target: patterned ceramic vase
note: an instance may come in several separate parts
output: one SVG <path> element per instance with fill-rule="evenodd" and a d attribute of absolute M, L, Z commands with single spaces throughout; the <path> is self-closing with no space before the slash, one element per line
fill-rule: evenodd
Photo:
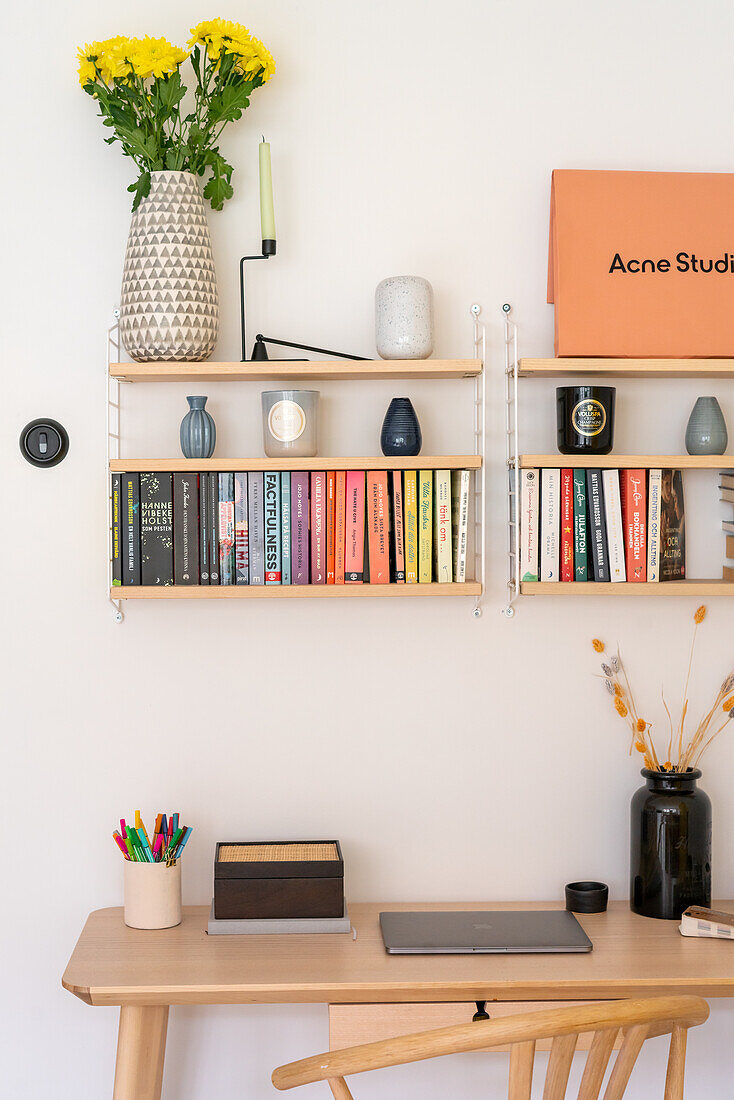
<path fill-rule="evenodd" d="M 383 423 L 380 438 L 382 453 L 387 456 L 414 456 L 419 454 L 422 446 L 422 435 L 418 419 L 411 401 L 407 398 L 393 398 L 388 408 Z"/>
<path fill-rule="evenodd" d="M 728 434 L 722 411 L 716 398 L 709 396 L 698 398 L 691 413 L 687 426 L 685 440 L 688 453 L 692 455 L 713 455 L 724 454 L 728 445 Z"/>
<path fill-rule="evenodd" d="M 216 427 L 212 417 L 205 408 L 207 396 L 188 396 L 187 400 L 190 407 L 189 411 L 183 418 L 180 428 L 180 443 L 183 454 L 187 458 L 210 458 L 214 451 L 216 440 Z"/>
<path fill-rule="evenodd" d="M 398 276 L 383 280 L 376 288 L 375 301 L 376 344 L 378 353 L 382 359 L 426 359 L 433 353 L 433 293 L 431 285 L 426 279 L 415 276 Z"/>
<path fill-rule="evenodd" d="M 172 361 L 199 361 L 207 359 L 213 351 L 217 340 L 219 320 L 218 296 L 209 229 L 199 182 L 194 174 L 181 171 L 153 172 L 150 192 L 132 216 L 123 272 L 120 314 L 120 335 L 129 355 L 137 362 Z"/>

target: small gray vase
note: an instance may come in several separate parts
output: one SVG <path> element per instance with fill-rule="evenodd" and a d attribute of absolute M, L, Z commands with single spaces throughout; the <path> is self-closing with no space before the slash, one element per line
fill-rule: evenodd
<path fill-rule="evenodd" d="M 706 396 L 697 399 L 690 416 L 687 426 L 685 440 L 688 453 L 692 455 L 717 455 L 725 453 L 728 444 L 728 434 L 723 414 L 716 397 Z"/>
<path fill-rule="evenodd" d="M 214 451 L 216 440 L 216 427 L 213 419 L 205 407 L 207 400 L 207 396 L 187 396 L 190 408 L 182 420 L 180 428 L 180 441 L 182 452 L 186 458 L 210 458 Z"/>

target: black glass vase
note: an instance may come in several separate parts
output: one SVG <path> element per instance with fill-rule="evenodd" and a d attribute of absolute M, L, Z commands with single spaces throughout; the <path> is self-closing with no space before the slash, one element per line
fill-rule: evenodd
<path fill-rule="evenodd" d="M 418 419 L 411 401 L 407 398 L 393 398 L 386 413 L 382 426 L 380 439 L 382 452 L 385 456 L 414 456 L 419 454 L 422 446 L 422 435 Z"/>
<path fill-rule="evenodd" d="M 676 921 L 690 905 L 709 907 L 711 899 L 711 849 L 712 815 L 710 798 L 696 786 L 702 772 L 695 768 L 679 774 L 642 769 L 647 784 L 636 791 L 631 801 L 630 906 L 633 911 L 645 916 Z"/>

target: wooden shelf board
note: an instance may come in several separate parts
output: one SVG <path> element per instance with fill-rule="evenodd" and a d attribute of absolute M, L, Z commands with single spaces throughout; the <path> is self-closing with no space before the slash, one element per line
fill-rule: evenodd
<path fill-rule="evenodd" d="M 538 359 L 524 358 L 519 361 L 518 370 L 519 377 L 556 377 L 568 375 L 603 376 L 622 378 L 700 378 L 721 379 L 734 378 L 734 359 L 631 359 L 617 358 L 546 358 Z"/>
<path fill-rule="evenodd" d="M 460 455 L 428 456 L 420 455 L 406 458 L 396 458 L 381 456 L 355 457 L 318 456 L 304 459 L 290 458 L 283 459 L 265 458 L 235 458 L 227 457 L 204 459 L 187 459 L 179 457 L 164 459 L 119 459 L 110 461 L 110 471 L 115 472 L 194 472 L 217 471 L 279 471 L 379 470 L 464 469 L 480 469 L 482 457 L 474 455 Z"/>
<path fill-rule="evenodd" d="M 595 456 L 551 454 L 531 455 L 524 455 L 519 458 L 521 468 L 550 468 L 571 467 L 612 469 L 661 468 L 726 470 L 734 467 L 734 455 L 703 456 L 681 455 L 617 455 Z"/>
<path fill-rule="evenodd" d="M 601 583 L 525 582 L 521 582 L 521 595 L 541 595 L 571 597 L 623 597 L 646 596 L 660 597 L 671 596 L 734 596 L 734 583 L 718 580 L 706 580 L 691 579 L 683 581 L 674 581 L 658 583 Z"/>
<path fill-rule="evenodd" d="M 455 379 L 475 377 L 482 372 L 481 360 L 476 359 L 423 360 L 317 361 L 288 362 L 273 360 L 265 362 L 143 363 L 122 363 L 110 364 L 110 377 L 127 382 L 201 382 L 252 381 L 340 380 Z"/>
<path fill-rule="evenodd" d="M 243 586 L 115 586 L 110 589 L 110 596 L 113 600 L 128 599 L 142 600 L 159 599 L 241 599 L 264 598 L 319 598 L 416 597 L 481 596 L 481 584 L 477 582 L 459 583 L 401 584 L 297 585 Z"/>

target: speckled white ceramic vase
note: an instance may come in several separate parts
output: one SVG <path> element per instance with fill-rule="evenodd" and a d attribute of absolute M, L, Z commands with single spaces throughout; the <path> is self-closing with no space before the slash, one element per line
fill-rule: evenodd
<path fill-rule="evenodd" d="M 417 276 L 398 276 L 385 279 L 377 285 L 375 295 L 376 345 L 379 356 L 384 359 L 426 359 L 433 353 L 433 293 L 431 284 L 425 279 Z"/>

